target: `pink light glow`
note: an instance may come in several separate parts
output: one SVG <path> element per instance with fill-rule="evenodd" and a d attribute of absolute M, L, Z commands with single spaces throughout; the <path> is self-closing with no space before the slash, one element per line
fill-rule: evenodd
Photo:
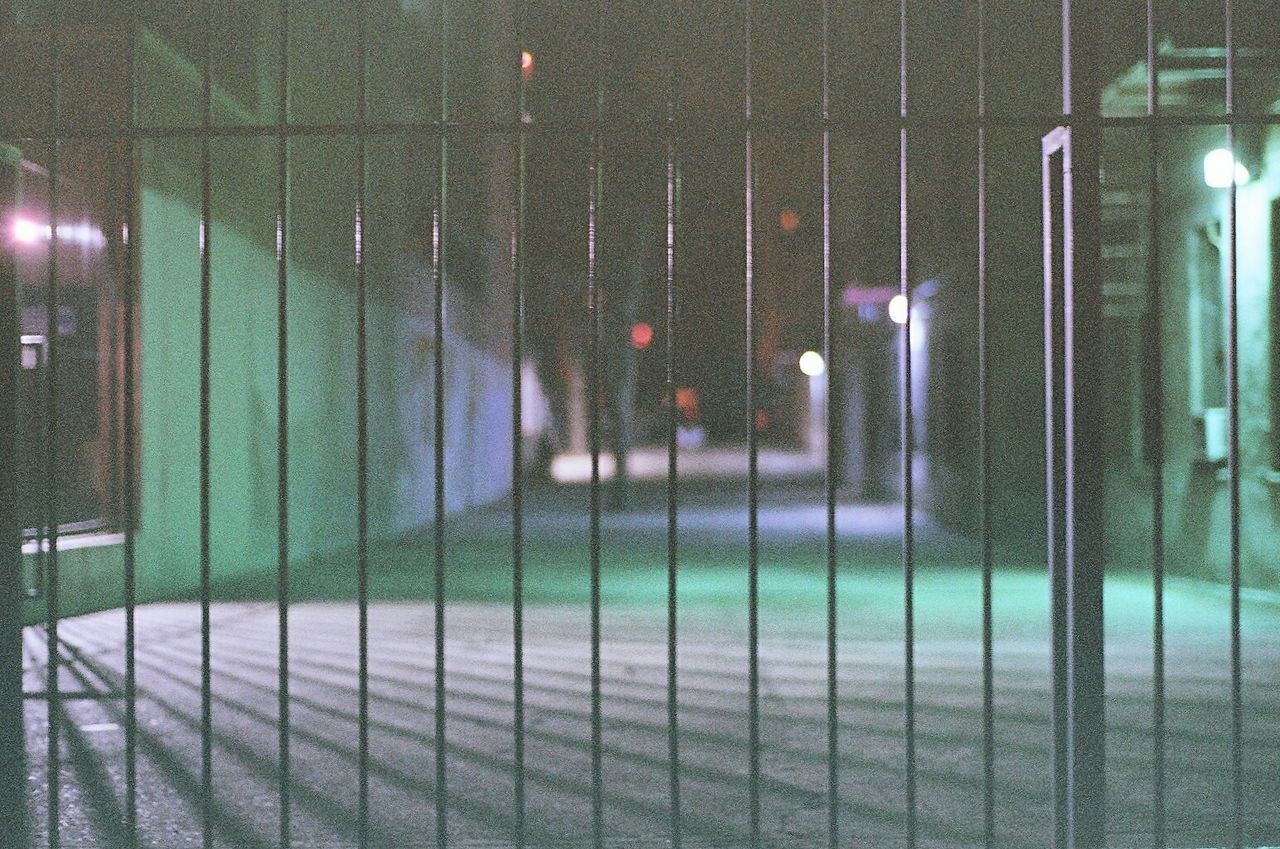
<path fill-rule="evenodd" d="M 843 304 L 850 306 L 865 304 L 880 304 L 889 302 L 895 295 L 899 294 L 899 286 L 848 286 L 843 293 Z"/>
<path fill-rule="evenodd" d="M 14 220 L 13 229 L 13 234 L 16 241 L 26 244 L 32 244 L 39 240 L 41 237 L 48 238 L 47 232 L 49 228 L 47 226 L 43 228 L 28 219 L 19 218 Z M 46 233 L 41 232 L 42 228 Z"/>
<path fill-rule="evenodd" d="M 100 229 L 84 221 L 77 223 L 61 223 L 57 225 L 56 235 L 59 242 L 71 243 L 86 248 L 103 248 L 106 244 L 106 237 Z M 29 245 L 42 241 L 52 241 L 54 237 L 53 228 L 47 224 L 40 224 L 26 218 L 18 217 L 13 222 L 13 237 L 16 242 Z"/>

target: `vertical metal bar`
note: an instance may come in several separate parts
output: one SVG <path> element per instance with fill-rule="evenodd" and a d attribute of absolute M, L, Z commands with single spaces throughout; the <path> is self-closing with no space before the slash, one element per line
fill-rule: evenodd
<path fill-rule="evenodd" d="M 1228 457 L 1230 516 L 1230 632 L 1231 674 L 1231 777 L 1233 822 L 1232 849 L 1240 849 L 1243 844 L 1243 715 L 1241 613 L 1241 526 L 1239 416 L 1240 397 L 1239 372 L 1238 223 L 1238 187 L 1233 175 L 1228 188 L 1228 228 L 1229 248 L 1227 258 L 1228 286 L 1227 319 L 1227 390 L 1229 446 Z M 1234 7 L 1232 0 L 1224 0 L 1225 32 L 1225 100 L 1228 146 L 1235 160 L 1236 136 Z"/>
<path fill-rule="evenodd" d="M 433 224 L 434 337 L 433 364 L 434 399 L 434 525 L 433 542 L 434 576 L 433 598 L 434 632 L 434 712 L 435 784 L 434 792 L 437 846 L 444 847 L 447 843 L 447 765 L 445 651 L 445 593 L 446 589 L 445 536 L 445 451 L 444 446 L 445 414 L 445 358 L 446 282 L 448 255 L 448 166 L 449 152 L 447 124 L 450 119 L 448 30 L 449 24 L 449 0 L 440 0 L 441 40 L 440 70 L 441 74 L 439 112 L 441 127 L 438 156 L 436 211 Z"/>
<path fill-rule="evenodd" d="M 1105 680 L 1103 618 L 1104 549 L 1102 532 L 1101 397 L 1101 305 L 1097 150 L 1100 133 L 1093 132 L 1087 164 L 1079 146 L 1072 146 L 1072 175 L 1065 194 L 1072 225 L 1066 302 L 1067 316 L 1064 372 L 1066 407 L 1067 510 L 1070 520 L 1067 527 L 1069 684 L 1071 840 L 1072 849 L 1101 849 L 1105 839 Z"/>
<path fill-rule="evenodd" d="M 36 529 L 36 556 L 33 573 L 32 584 L 32 591 L 37 597 L 44 594 L 46 583 L 46 573 L 47 529 L 45 521 L 38 520 Z M 36 348 L 37 354 L 37 360 L 36 365 L 39 375 L 44 375 L 47 368 L 45 346 L 41 344 Z M 30 399 L 33 407 L 39 403 L 39 398 L 44 388 L 37 386 L 32 388 Z"/>
<path fill-rule="evenodd" d="M 590 630 L 591 798 L 593 847 L 601 849 L 604 841 L 602 760 L 600 619 L 601 599 L 601 550 L 600 395 L 602 391 L 602 324 L 598 259 L 599 218 L 603 184 L 602 162 L 605 72 L 606 64 L 604 27 L 606 0 L 598 0 L 596 7 L 597 73 L 594 122 L 592 133 L 588 214 L 588 282 L 590 353 L 590 426 L 591 478 L 590 507 Z"/>
<path fill-rule="evenodd" d="M 48 841 L 50 849 L 55 849 L 60 845 L 61 773 L 60 726 L 62 712 L 59 679 L 59 556 L 58 497 L 61 472 L 57 441 L 58 428 L 59 300 L 58 262 L 59 237 L 57 223 L 59 192 L 61 139 L 60 135 L 61 51 L 57 0 L 50 4 L 52 67 L 50 109 L 50 127 L 51 131 L 48 202 L 50 236 L 47 269 L 46 302 L 46 330 L 47 364 L 45 374 L 46 403 L 45 438 L 46 468 L 46 516 L 48 547 L 46 582 L 46 635 L 47 641 L 46 678 L 48 733 L 47 737 Z"/>
<path fill-rule="evenodd" d="M 899 52 L 900 124 L 899 135 L 899 276 L 900 294 L 907 305 L 905 320 L 901 326 L 900 395 L 903 504 L 903 529 L 902 562 L 904 581 L 904 714 L 906 841 L 907 849 L 914 849 L 917 838 L 917 789 L 915 720 L 914 543 L 914 486 L 913 476 L 914 454 L 914 417 L 912 391 L 911 336 L 911 307 L 908 253 L 908 140 L 906 120 L 908 116 L 908 31 L 907 0 L 900 0 Z"/>
<path fill-rule="evenodd" d="M 108 450 L 105 460 L 109 494 L 103 501 L 103 513 L 109 527 L 119 532 L 123 521 L 123 483 L 121 479 L 122 422 L 120 405 L 123 397 L 122 374 L 124 360 L 121 349 L 121 306 L 123 302 L 122 286 L 124 279 L 119 272 L 119 263 L 124 261 L 126 250 L 125 241 L 124 218 L 112 219 L 111 214 L 120 212 L 115 206 L 124 196 L 122 179 L 127 177 L 127 166 L 122 166 L 113 158 L 121 156 L 122 139 L 112 138 L 113 145 L 111 166 L 108 170 L 112 183 L 109 190 L 112 196 L 108 204 L 106 237 L 113 264 L 113 277 L 101 288 L 98 307 L 99 320 L 110 327 L 99 327 L 99 341 L 102 359 L 98 366 L 99 381 L 103 388 L 106 401 L 99 406 L 106 413 L 101 425 Z"/>
<path fill-rule="evenodd" d="M 17 254 L 0 247 L 0 820 L 8 826 L 0 831 L 0 849 L 27 849 L 31 844 L 30 821 L 27 805 L 28 782 L 23 697 L 23 609 L 26 593 L 23 579 L 22 528 L 17 487 L 19 415 L 20 321 Z M 20 160 L 9 163 L 0 147 L 0 199 L 16 199 Z"/>
<path fill-rule="evenodd" d="M 1103 457 L 1102 259 L 1101 240 L 1101 66 L 1098 55 L 1102 6 L 1097 0 L 1064 0 L 1064 103 L 1072 126 L 1066 151 L 1063 197 L 1064 362 L 1063 368 L 1065 483 L 1068 653 L 1069 845 L 1074 849 L 1101 849 L 1105 842 L 1106 810 L 1105 763 L 1105 685 L 1103 591 L 1105 571 Z"/>
<path fill-rule="evenodd" d="M 667 706 L 670 819 L 670 841 L 672 849 L 681 849 L 682 840 L 679 732 L 678 652 L 677 637 L 678 611 L 678 421 L 676 366 L 676 281 L 675 250 L 678 180 L 676 142 L 678 51 L 676 45 L 676 0 L 666 0 L 666 21 L 668 44 L 666 170 L 666 289 L 665 378 L 668 403 L 667 446 Z"/>
<path fill-rule="evenodd" d="M 279 846 L 284 849 L 291 845 L 289 635 L 289 597 L 288 404 L 288 255 L 287 251 L 289 142 L 287 133 L 289 90 L 289 0 L 281 0 L 278 45 L 280 64 L 276 150 L 277 183 L 276 216 L 277 310 L 277 580 L 278 648 L 278 757 Z"/>
<path fill-rule="evenodd" d="M 516 8 L 515 34 L 516 108 L 517 131 L 516 146 L 516 205 L 513 218 L 512 245 L 513 278 L 512 377 L 513 420 L 512 425 L 512 541 L 513 651 L 514 813 L 514 849 L 524 849 L 526 838 L 525 818 L 526 804 L 524 670 L 524 623 L 523 558 L 524 485 L 522 391 L 525 307 L 525 232 L 527 128 L 526 116 L 528 89 L 523 59 L 527 25 L 528 1 L 520 0 Z"/>
<path fill-rule="evenodd" d="M 130 848 L 138 845 L 137 763 L 136 606 L 136 541 L 137 509 L 136 414 L 137 394 L 135 357 L 139 258 L 136 251 L 138 192 L 137 154 L 134 140 L 131 136 L 126 145 L 123 230 L 124 264 L 123 299 L 122 452 L 123 536 L 125 627 L 125 825 Z M 129 126 L 131 133 L 136 125 L 136 58 L 131 54 L 129 61 Z"/>
<path fill-rule="evenodd" d="M 201 810 L 202 847 L 212 849 L 214 821 L 213 810 L 212 741 L 211 637 L 211 523 L 210 519 L 211 417 L 210 365 L 211 351 L 211 150 L 212 96 L 212 0 L 202 0 L 203 53 L 202 62 L 202 108 L 200 140 L 200 206 L 199 239 L 200 287 L 199 370 L 199 536 L 201 636 Z"/>
<path fill-rule="evenodd" d="M 823 324 L 823 355 L 825 362 L 825 430 L 826 452 L 825 484 L 826 518 L 826 552 L 827 732 L 827 849 L 836 849 L 839 843 L 839 774 L 837 600 L 836 491 L 838 476 L 835 445 L 836 409 L 832 390 L 834 367 L 832 335 L 835 306 L 831 275 L 831 208 L 830 9 L 830 0 L 823 0 L 821 32 L 821 116 L 823 124 L 821 139 L 821 197 Z"/>
<path fill-rule="evenodd" d="M 364 230 L 366 211 L 367 67 L 367 0 L 356 0 L 357 83 L 356 110 L 356 181 L 353 225 L 354 259 L 356 282 L 356 473 L 358 652 L 358 764 L 357 836 L 359 849 L 367 849 L 369 842 L 369 670 L 368 653 L 369 631 L 368 598 L 368 366 L 367 339 L 367 281 L 365 261 Z"/>
<path fill-rule="evenodd" d="M 1158 0 L 1147 0 L 1146 43 L 1147 62 L 1148 178 L 1150 183 L 1149 242 L 1147 261 L 1147 291 L 1148 305 L 1145 343 L 1147 375 L 1143 385 L 1147 388 L 1148 456 L 1152 470 L 1153 674 L 1152 770 L 1152 849 L 1167 849 L 1166 810 L 1165 678 L 1164 549 L 1164 465 L 1162 303 L 1160 280 L 1161 241 L 1160 236 L 1161 202 L 1159 162 L 1160 158 L 1158 52 Z"/>
<path fill-rule="evenodd" d="M 983 0 L 978 0 L 977 93 L 978 98 L 977 161 L 978 208 L 977 213 L 978 335 L 978 432 L 980 463 L 980 495 L 982 626 L 982 751 L 983 773 L 983 837 L 985 849 L 993 849 L 995 842 L 995 793 L 993 599 L 992 594 L 994 555 L 992 443 L 990 425 L 991 410 L 990 315 L 990 295 L 988 289 L 987 197 L 986 12 Z"/>
<path fill-rule="evenodd" d="M 982 591 L 983 719 L 983 800 L 984 845 L 989 849 L 994 845 L 995 834 L 994 807 L 994 692 L 992 594 L 992 576 L 994 563 L 992 513 L 992 456 L 990 430 L 989 295 L 987 285 L 987 189 L 985 106 L 985 26 L 983 18 L 983 4 L 979 2 L 979 61 L 978 210 L 979 390 L 979 444 L 981 468 L 980 499 Z"/>
<path fill-rule="evenodd" d="M 1051 649 L 1054 831 L 1054 849 L 1067 849 L 1069 805 L 1068 780 L 1067 622 L 1064 489 L 1062 382 L 1062 345 L 1061 330 L 1064 319 L 1061 301 L 1064 221 L 1061 217 L 1062 191 L 1059 174 L 1055 172 L 1054 157 L 1062 156 L 1064 171 L 1066 166 L 1065 130 L 1060 128 L 1043 141 L 1042 152 L 1044 404 L 1046 505 L 1047 569 L 1050 586 L 1050 645 Z"/>
<path fill-rule="evenodd" d="M 758 849 L 760 842 L 760 783 L 759 648 L 758 460 L 758 434 L 755 347 L 754 214 L 753 96 L 753 51 L 752 0 L 745 0 L 744 77 L 745 98 L 744 109 L 746 122 L 745 139 L 744 191 L 745 315 L 748 411 L 748 717 L 749 751 L 749 828 L 751 849 Z"/>

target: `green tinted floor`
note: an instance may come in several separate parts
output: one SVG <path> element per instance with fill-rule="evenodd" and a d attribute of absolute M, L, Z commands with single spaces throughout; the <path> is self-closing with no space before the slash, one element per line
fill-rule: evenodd
<path fill-rule="evenodd" d="M 451 846 L 513 846 L 512 619 L 507 597 L 450 601 L 446 610 L 447 789 L 435 783 L 433 619 L 430 601 L 376 601 L 369 611 L 370 845 L 382 847 L 434 846 L 436 795 L 446 793 Z M 825 846 L 827 766 L 826 630 L 821 547 L 781 544 L 764 561 L 761 598 L 760 761 L 763 846 Z M 697 561 L 695 550 L 680 582 L 679 690 L 681 822 L 686 846 L 748 845 L 746 582 L 739 562 Z M 670 826 L 664 559 L 618 566 L 627 549 L 617 541 L 607 552 L 601 646 L 603 819 L 610 846 L 668 846 Z M 884 563 L 851 555 L 842 565 L 839 589 L 839 820 L 842 846 L 904 846 L 902 578 Z M 530 561 L 533 597 L 525 611 L 527 836 L 529 845 L 579 847 L 591 842 L 590 654 L 585 562 L 551 566 Z M 917 582 L 919 845 L 933 848 L 982 845 L 980 594 L 977 571 L 940 566 L 926 558 Z M 1173 580 L 1168 592 L 1168 821 L 1171 847 L 1226 846 L 1231 839 L 1230 698 L 1227 594 L 1208 585 Z M 358 792 L 356 608 L 345 600 L 301 602 L 291 610 L 292 812 L 295 846 L 355 846 Z M 276 609 L 266 601 L 235 601 L 213 606 L 213 843 L 228 847 L 275 847 L 278 817 Z M 144 846 L 197 846 L 200 840 L 200 630 L 197 604 L 173 603 L 141 607 L 138 618 L 138 800 Z M 995 694 L 997 846 L 1045 847 L 1051 828 L 1046 584 L 1036 572 L 1001 572 L 995 582 Z M 1108 581 L 1108 761 L 1111 843 L 1118 847 L 1151 845 L 1151 591 L 1147 578 L 1118 576 Z M 1245 822 L 1248 846 L 1280 843 L 1280 605 L 1266 596 L 1247 596 L 1243 607 Z M 123 700 L 110 697 L 63 703 L 61 824 L 66 846 L 122 846 Z M 117 694 L 122 686 L 124 612 L 112 611 L 62 622 L 63 688 Z M 47 715 L 43 700 L 27 702 L 33 809 L 43 839 Z M 460 596 L 487 569 L 498 588 L 508 566 L 468 562 L 452 560 Z M 28 690 L 42 688 L 43 633 L 28 632 Z"/>

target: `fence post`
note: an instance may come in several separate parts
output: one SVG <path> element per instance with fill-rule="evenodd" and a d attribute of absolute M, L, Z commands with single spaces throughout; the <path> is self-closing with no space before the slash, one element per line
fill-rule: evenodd
<path fill-rule="evenodd" d="M 1098 55 L 1104 0 L 1063 0 L 1064 108 L 1071 121 L 1071 157 L 1066 182 L 1067 272 L 1065 282 L 1066 475 L 1067 700 L 1067 762 L 1068 778 L 1067 845 L 1073 849 L 1103 849 L 1106 823 L 1103 616 L 1104 545 L 1102 296 L 1100 159 L 1102 134 L 1101 108 L 1102 66 Z"/>
<path fill-rule="evenodd" d="M 16 257 L 7 244 L 0 244 L 0 824 L 0 849 L 20 849 L 29 845 L 26 799 L 25 741 L 22 690 L 22 634 L 23 590 L 21 540 L 22 528 L 18 517 L 17 472 L 17 407 L 20 328 L 18 318 Z M 10 162 L 9 149 L 0 146 L 0 209 L 11 209 L 16 198 L 18 163 Z"/>

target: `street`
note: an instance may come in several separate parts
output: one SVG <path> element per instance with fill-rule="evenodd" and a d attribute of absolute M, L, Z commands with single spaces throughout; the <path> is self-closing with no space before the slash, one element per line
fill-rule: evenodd
<path fill-rule="evenodd" d="M 827 777 L 826 624 L 821 507 L 767 502 L 762 511 L 760 686 L 761 829 L 765 846 L 825 846 Z M 682 836 L 687 847 L 748 845 L 747 581 L 735 522 L 715 523 L 724 511 L 692 509 L 681 517 L 690 539 L 679 592 L 679 747 Z M 642 511 L 607 517 L 602 562 L 602 774 L 606 846 L 669 846 L 665 523 Z M 902 577 L 892 560 L 897 532 L 892 505 L 842 508 L 841 519 L 875 532 L 841 535 L 838 634 L 839 822 L 842 843 L 904 846 Z M 530 846 L 587 847 L 591 840 L 590 653 L 587 559 L 553 563 L 537 541 L 564 537 L 563 523 L 583 517 L 535 508 L 529 522 L 525 632 L 527 835 Z M 983 838 L 980 579 L 963 544 L 923 523 L 915 593 L 919 834 L 921 847 L 980 846 Z M 485 587 L 509 586 L 510 559 L 476 560 L 484 546 L 450 556 L 446 614 L 448 830 L 456 847 L 513 846 L 512 615 L 510 598 Z M 399 590 L 373 560 L 369 641 L 370 842 L 385 847 L 435 846 L 434 641 L 430 600 L 390 600 Z M 1167 591 L 1168 829 L 1173 847 L 1221 846 L 1230 842 L 1230 696 L 1227 592 L 1209 584 L 1173 579 Z M 357 804 L 357 609 L 349 600 L 301 600 L 290 609 L 292 821 L 295 846 L 355 846 Z M 213 821 L 217 846 L 274 847 L 278 819 L 276 606 L 268 600 L 217 601 L 212 608 Z M 1052 825 L 1046 580 L 1034 569 L 1000 569 L 994 583 L 995 785 L 997 846 L 1047 846 Z M 200 630 L 197 603 L 144 605 L 137 612 L 139 818 L 145 846 L 200 845 Z M 62 621 L 63 690 L 107 695 L 63 704 L 63 837 L 65 846 L 117 846 L 123 801 L 123 610 Z M 1149 576 L 1117 573 L 1107 581 L 1109 823 L 1114 847 L 1149 846 L 1152 759 L 1151 594 Z M 1280 604 L 1273 596 L 1246 593 L 1243 611 L 1245 845 L 1280 844 L 1280 740 Z M 27 701 L 32 810 L 44 810 L 45 702 Z M 43 630 L 28 630 L 28 690 L 42 689 Z"/>

